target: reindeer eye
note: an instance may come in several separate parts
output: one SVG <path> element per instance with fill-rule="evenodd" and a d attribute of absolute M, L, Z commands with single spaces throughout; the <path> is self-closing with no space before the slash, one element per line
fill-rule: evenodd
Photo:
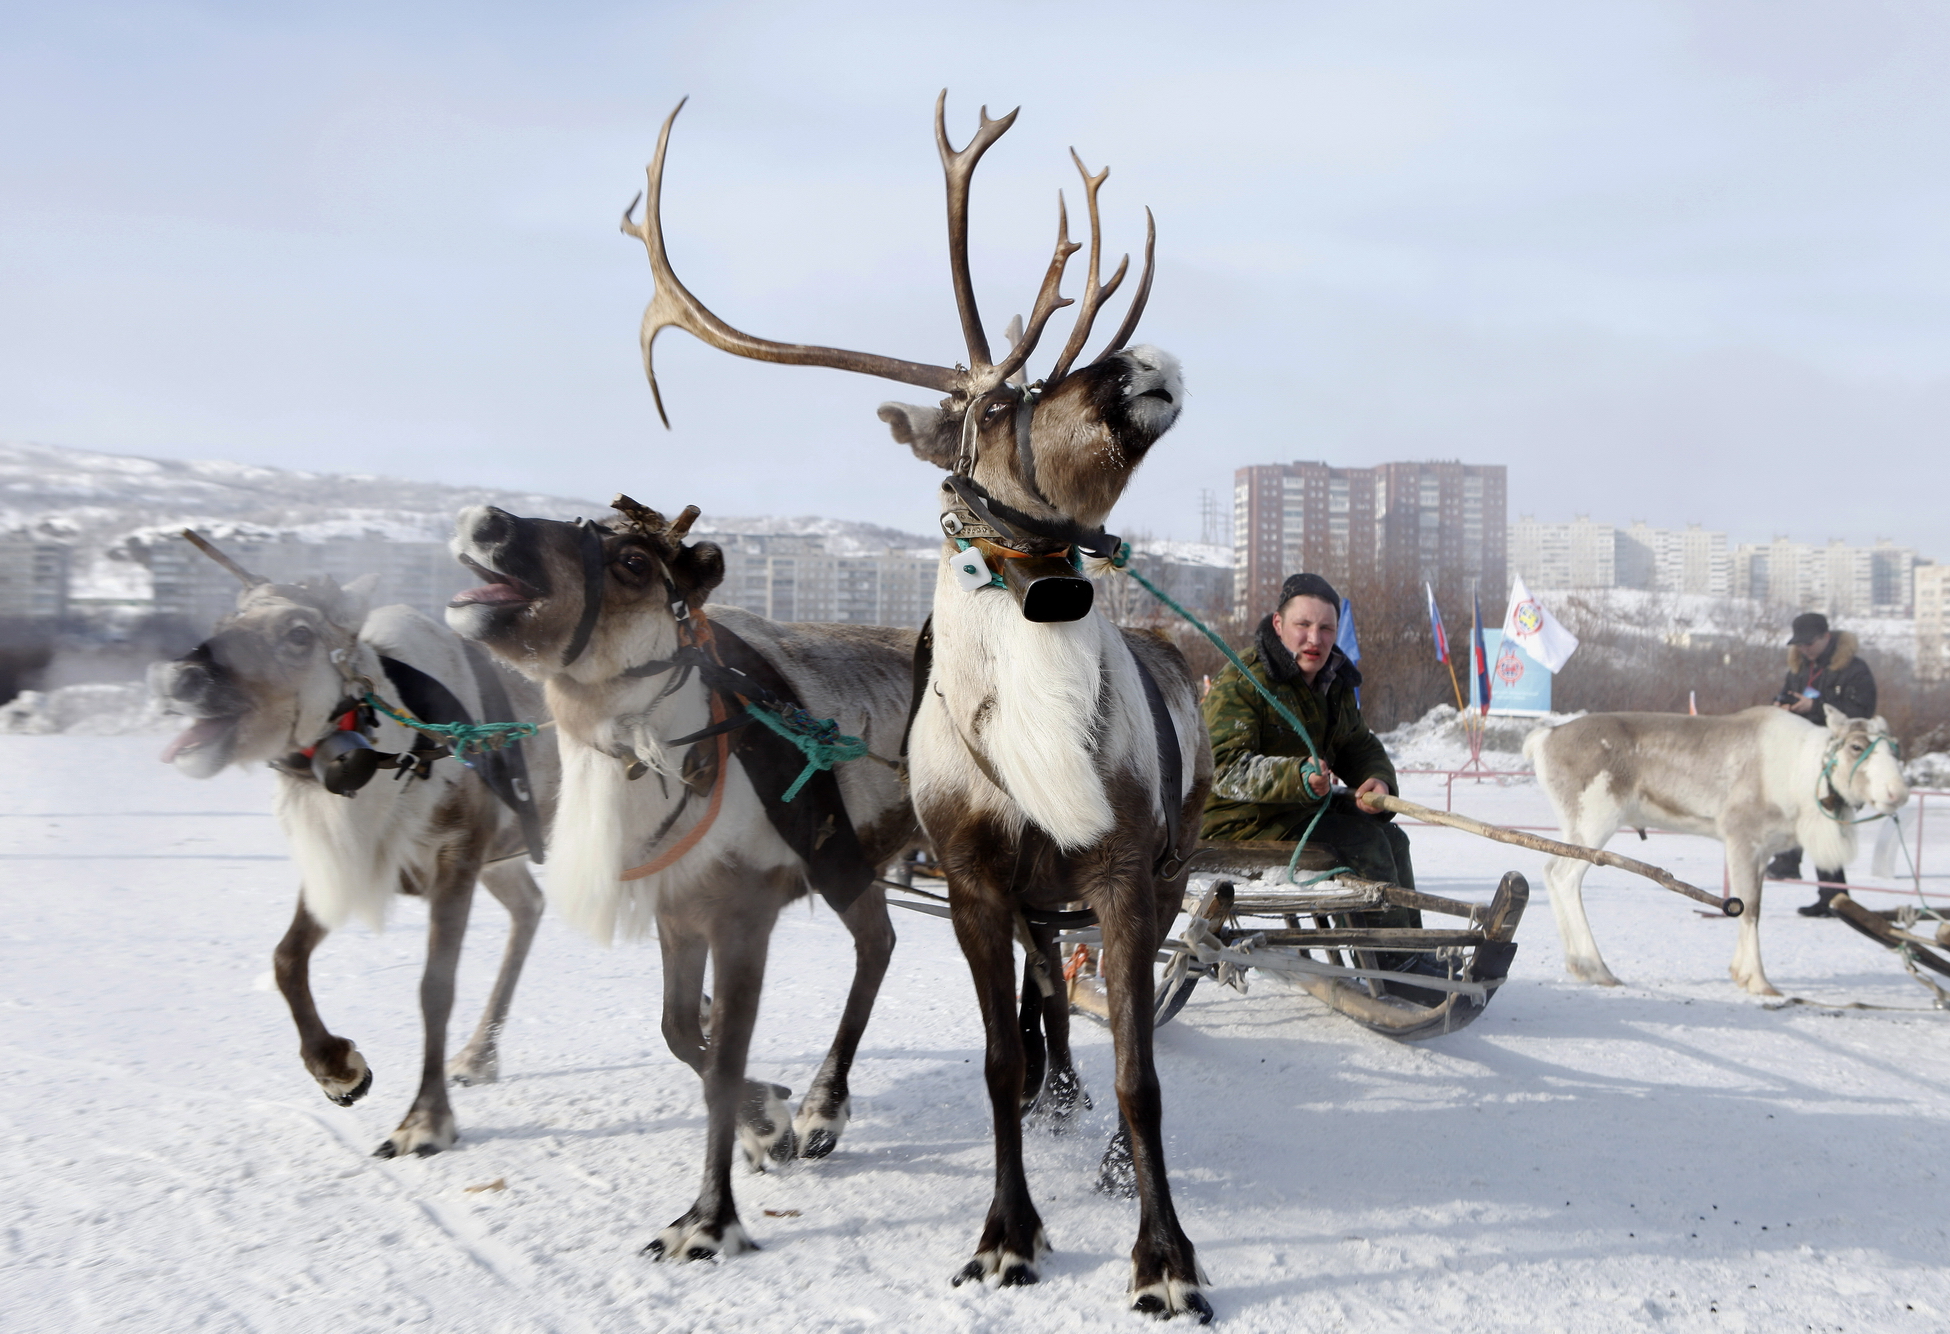
<path fill-rule="evenodd" d="M 618 564 L 635 575 L 644 575 L 648 573 L 650 568 L 650 559 L 646 553 L 632 550 L 621 557 Z"/>
<path fill-rule="evenodd" d="M 310 627 L 300 624 L 292 627 L 283 635 L 286 645 L 297 650 L 309 649 L 315 641 L 315 633 Z"/>
<path fill-rule="evenodd" d="M 1000 420 L 1003 415 L 1012 405 L 1006 402 L 998 402 L 990 405 L 984 412 L 983 417 L 984 424 L 991 424 Z"/>

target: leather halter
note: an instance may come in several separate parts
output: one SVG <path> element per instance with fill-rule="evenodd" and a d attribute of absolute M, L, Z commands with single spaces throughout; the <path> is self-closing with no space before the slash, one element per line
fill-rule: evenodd
<path fill-rule="evenodd" d="M 602 543 L 603 528 L 587 519 L 577 518 L 574 525 L 579 531 L 579 546 L 583 578 L 583 603 L 580 617 L 562 657 L 562 666 L 567 667 L 576 661 L 587 648 L 601 610 L 603 586 L 607 563 Z"/>

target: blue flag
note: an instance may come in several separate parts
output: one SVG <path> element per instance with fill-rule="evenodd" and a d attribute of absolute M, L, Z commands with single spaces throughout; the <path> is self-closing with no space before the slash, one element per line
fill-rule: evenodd
<path fill-rule="evenodd" d="M 1340 606 L 1340 612 L 1336 643 L 1351 663 L 1358 664 L 1361 658 L 1351 601 L 1343 597 Z M 1358 686 L 1354 690 L 1357 708 L 1360 704 L 1360 691 Z"/>
<path fill-rule="evenodd" d="M 1490 706 L 1491 692 L 1490 672 L 1480 608 L 1480 596 L 1473 591 L 1472 656 L 1474 691 L 1476 697 L 1472 702 L 1478 705 L 1482 714 L 1486 715 Z"/>

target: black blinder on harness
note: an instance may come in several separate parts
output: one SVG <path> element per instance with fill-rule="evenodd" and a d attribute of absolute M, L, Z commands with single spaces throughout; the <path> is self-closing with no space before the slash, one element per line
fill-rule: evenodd
<path fill-rule="evenodd" d="M 586 519 L 578 518 L 574 525 L 579 531 L 580 539 L 579 546 L 583 577 L 583 601 L 580 618 L 562 657 L 562 666 L 567 667 L 579 658 L 588 645 L 601 610 L 606 561 L 602 541 L 602 528 Z"/>

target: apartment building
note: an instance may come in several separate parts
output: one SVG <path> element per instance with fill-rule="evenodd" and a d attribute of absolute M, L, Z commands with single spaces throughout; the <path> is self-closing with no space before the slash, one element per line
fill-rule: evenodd
<path fill-rule="evenodd" d="M 1939 681 L 1950 679 L 1950 565 L 1918 564 L 1913 567 L 1913 586 L 1916 644 L 1916 674 L 1920 680 Z"/>
<path fill-rule="evenodd" d="M 1743 544 L 1735 550 L 1733 562 L 1733 593 L 1765 602 L 1832 615 L 1910 616 L 1917 604 L 1915 573 L 1920 567 L 1916 551 L 1881 539 L 1871 547 L 1853 546 L 1837 539 L 1819 547 L 1779 537 L 1767 544 Z"/>
<path fill-rule="evenodd" d="M 1357 584 L 1376 578 L 1476 582 L 1499 593 L 1507 586 L 1506 469 L 1501 465 L 1468 465 L 1457 462 L 1400 462 L 1368 468 L 1338 468 L 1317 460 L 1244 467 L 1235 473 L 1233 602 L 1241 615 L 1271 606 L 1286 575 L 1306 569 L 1342 583 Z"/>
<path fill-rule="evenodd" d="M 0 533 L 0 620 L 60 620 L 66 616 L 69 551 L 64 545 L 39 539 L 26 532 Z"/>

